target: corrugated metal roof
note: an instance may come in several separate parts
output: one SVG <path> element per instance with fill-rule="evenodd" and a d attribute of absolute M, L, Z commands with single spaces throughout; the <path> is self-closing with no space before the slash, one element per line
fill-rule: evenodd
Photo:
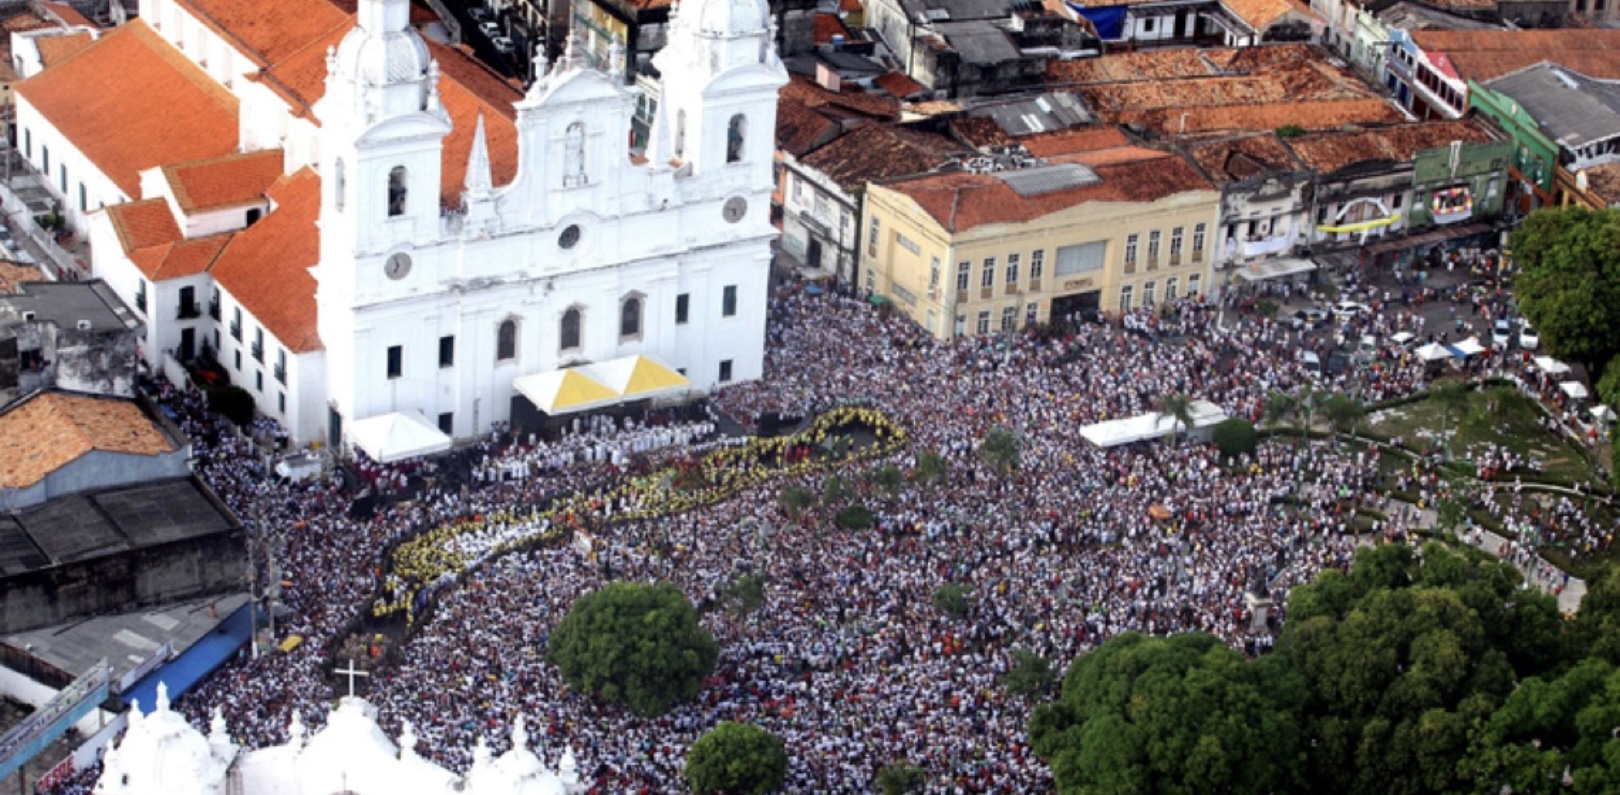
<path fill-rule="evenodd" d="M 1488 87 L 1514 99 L 1531 115 L 1548 135 L 1567 147 L 1578 147 L 1591 142 L 1620 135 L 1620 82 L 1588 78 L 1553 64 L 1541 63 L 1485 83 Z"/>

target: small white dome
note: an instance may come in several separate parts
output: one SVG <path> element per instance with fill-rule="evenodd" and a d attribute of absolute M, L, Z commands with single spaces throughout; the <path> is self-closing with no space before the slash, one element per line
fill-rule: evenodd
<path fill-rule="evenodd" d="M 688 0 L 681 8 L 681 13 L 695 13 L 698 30 L 703 33 L 725 37 L 762 33 L 768 29 L 770 14 L 768 5 L 760 0 Z"/>
<path fill-rule="evenodd" d="M 346 34 L 336 51 L 336 66 L 338 73 L 362 84 L 381 85 L 417 80 L 427 73 L 431 57 L 424 40 L 412 30 L 372 34 L 357 26 Z"/>
<path fill-rule="evenodd" d="M 124 738 L 117 748 L 117 781 L 106 782 L 108 791 L 138 795 L 208 795 L 221 792 L 224 782 L 224 762 L 215 758 L 214 750 L 203 734 L 188 723 L 183 716 L 169 709 L 166 686 L 159 683 L 157 707 L 148 714 L 140 715 L 138 703 L 131 706 L 131 717 Z"/>

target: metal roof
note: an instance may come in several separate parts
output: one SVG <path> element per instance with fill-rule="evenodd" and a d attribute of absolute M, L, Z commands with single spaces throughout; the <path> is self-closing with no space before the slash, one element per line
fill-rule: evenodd
<path fill-rule="evenodd" d="M 1016 193 L 1022 197 L 1037 196 L 1058 191 L 1098 184 L 1102 181 L 1096 172 L 1084 165 L 1073 163 L 1062 163 L 1019 170 L 995 172 L 994 176 L 1006 183 Z"/>
<path fill-rule="evenodd" d="M 1548 135 L 1565 147 L 1576 148 L 1591 142 L 1620 135 L 1620 82 L 1589 78 L 1556 65 L 1544 62 L 1488 81 L 1485 85 L 1513 99 L 1528 112 Z"/>
<path fill-rule="evenodd" d="M 1043 132 L 1055 131 L 1097 122 L 1098 118 L 1077 93 L 1049 93 L 1038 96 L 980 106 L 970 112 L 970 116 L 990 116 L 1007 134 L 1017 137 Z"/>
<path fill-rule="evenodd" d="M 996 25 L 984 20 L 977 21 L 938 23 L 933 27 L 947 39 L 952 49 L 958 52 L 966 63 L 985 66 L 1020 60 L 1023 54 L 1013 43 L 1008 33 Z"/>
<path fill-rule="evenodd" d="M 0 574 L 12 574 L 233 530 L 237 524 L 188 477 L 134 486 L 58 497 L 30 509 L 0 516 Z"/>

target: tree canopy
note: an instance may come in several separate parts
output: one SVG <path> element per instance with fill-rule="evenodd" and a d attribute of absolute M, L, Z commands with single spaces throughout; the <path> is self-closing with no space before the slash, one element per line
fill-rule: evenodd
<path fill-rule="evenodd" d="M 1305 698 L 1305 686 L 1276 656 L 1252 665 L 1212 636 L 1195 633 L 1155 639 L 1133 633 L 1119 636 L 1081 658 L 1070 668 L 1058 701 L 1039 707 L 1032 718 L 1030 737 L 1035 751 L 1049 761 L 1060 794 L 1155 793 L 1166 795 L 1199 795 L 1212 792 L 1265 794 L 1288 791 L 1301 785 L 1299 702 Z"/>
<path fill-rule="evenodd" d="M 1348 572 L 1330 569 L 1288 595 L 1288 620 L 1274 652 L 1248 662 L 1216 638 L 1196 633 L 1163 638 L 1120 635 L 1072 663 L 1058 701 L 1037 708 L 1030 726 L 1031 745 L 1050 764 L 1061 795 L 1117 793 L 1322 793 L 1329 795 L 1499 794 L 1506 783 L 1517 793 L 1561 791 L 1565 766 L 1577 792 L 1615 792 L 1620 747 L 1611 731 L 1620 724 L 1620 675 L 1604 656 L 1620 646 L 1620 574 L 1594 583 L 1575 626 L 1566 625 L 1552 596 L 1524 587 L 1516 570 L 1471 550 L 1459 554 L 1433 541 L 1419 551 L 1401 544 L 1362 548 Z M 1599 653 L 1573 670 L 1573 656 L 1589 648 Z"/>
<path fill-rule="evenodd" d="M 1613 330 L 1620 327 L 1620 210 L 1593 211 L 1582 208 L 1547 208 L 1531 214 L 1512 235 L 1513 256 L 1519 268 L 1512 287 L 1519 308 L 1538 330 L 1548 354 L 1585 363 L 1595 377 L 1620 350 L 1620 337 Z"/>
<path fill-rule="evenodd" d="M 615 581 L 577 600 L 568 614 L 548 638 L 548 655 L 570 687 L 609 702 L 623 703 L 640 716 L 660 716 L 675 705 L 693 698 L 718 659 L 718 645 L 710 633 L 699 625 L 696 609 L 676 586 L 666 583 L 654 585 Z"/>
<path fill-rule="evenodd" d="M 1252 455 L 1258 447 L 1258 434 L 1253 424 L 1247 420 L 1240 417 L 1231 417 L 1213 426 L 1211 440 L 1224 457 L 1231 459 L 1243 455 Z"/>
<path fill-rule="evenodd" d="M 987 463 L 1003 475 L 1011 473 L 1019 467 L 1021 455 L 1021 441 L 1011 430 L 1001 426 L 995 426 L 988 431 L 981 442 L 981 452 Z"/>
<path fill-rule="evenodd" d="M 752 724 L 725 721 L 719 724 L 695 741 L 689 751 L 684 775 L 695 795 L 763 795 L 781 790 L 787 772 L 788 760 L 782 740 Z"/>

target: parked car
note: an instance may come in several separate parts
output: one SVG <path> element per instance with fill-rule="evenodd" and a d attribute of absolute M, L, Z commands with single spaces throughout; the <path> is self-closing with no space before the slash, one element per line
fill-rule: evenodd
<path fill-rule="evenodd" d="M 1493 348 L 1499 351 L 1505 351 L 1510 347 L 1512 335 L 1511 323 L 1507 319 L 1503 318 L 1495 321 L 1492 330 L 1491 339 Z"/>
<path fill-rule="evenodd" d="M 504 36 L 496 36 L 491 38 L 491 43 L 497 51 L 503 54 L 509 55 L 514 52 L 515 46 L 511 38 Z"/>
<path fill-rule="evenodd" d="M 1323 373 L 1323 369 L 1321 359 L 1315 352 L 1306 350 L 1300 353 L 1300 359 L 1304 367 L 1308 372 L 1320 375 Z"/>
<path fill-rule="evenodd" d="M 492 13 L 488 8 L 474 6 L 468 10 L 468 16 L 476 22 L 484 22 L 492 19 Z"/>
<path fill-rule="evenodd" d="M 493 21 L 486 21 L 479 22 L 479 29 L 486 37 L 493 38 L 498 37 L 502 35 L 502 30 L 499 24 Z"/>
<path fill-rule="evenodd" d="M 1351 357 L 1346 351 L 1339 349 L 1330 351 L 1325 367 L 1325 375 L 1331 378 L 1350 372 L 1353 368 L 1353 362 Z"/>
<path fill-rule="evenodd" d="M 1539 347 L 1539 335 L 1533 328 L 1528 325 L 1521 326 L 1519 334 L 1519 347 L 1525 350 L 1537 350 Z"/>
<path fill-rule="evenodd" d="M 1294 313 L 1292 325 L 1295 329 L 1306 328 L 1318 328 L 1330 319 L 1330 315 L 1323 309 L 1316 307 L 1298 310 Z"/>
<path fill-rule="evenodd" d="M 1371 312 L 1370 307 L 1362 303 L 1351 301 L 1340 301 L 1333 306 L 1334 313 L 1338 315 L 1347 317 L 1365 315 Z"/>

